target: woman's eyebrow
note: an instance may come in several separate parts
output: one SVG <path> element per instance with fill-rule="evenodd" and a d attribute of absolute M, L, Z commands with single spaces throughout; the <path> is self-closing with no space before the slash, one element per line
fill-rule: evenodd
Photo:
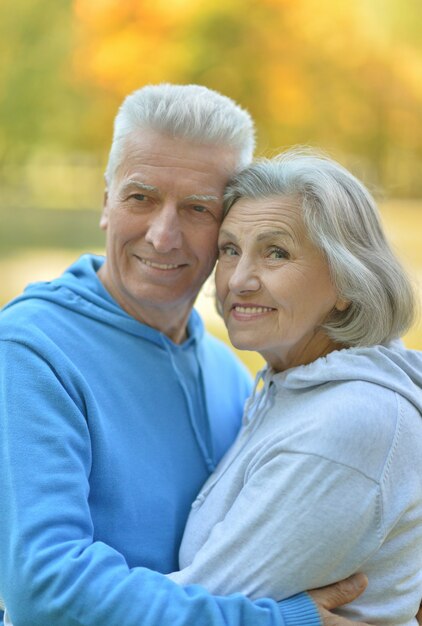
<path fill-rule="evenodd" d="M 276 229 L 267 231 L 260 233 L 257 237 L 257 241 L 262 241 L 273 238 L 274 237 L 287 237 L 291 239 L 294 243 L 295 240 L 292 234 L 286 230 L 283 230 Z"/>
<path fill-rule="evenodd" d="M 227 238 L 228 239 L 233 240 L 237 239 L 236 235 L 235 235 L 229 231 L 228 231 L 225 229 L 221 228 L 219 232 L 219 236 L 223 236 Z"/>
<path fill-rule="evenodd" d="M 274 238 L 275 237 L 287 237 L 293 241 L 291 242 L 295 242 L 295 238 L 292 234 L 285 230 L 274 229 L 260 233 L 257 237 L 257 241 L 259 242 Z M 223 228 L 219 231 L 219 235 L 227 238 L 233 240 L 237 239 L 237 236 L 233 233 Z"/>

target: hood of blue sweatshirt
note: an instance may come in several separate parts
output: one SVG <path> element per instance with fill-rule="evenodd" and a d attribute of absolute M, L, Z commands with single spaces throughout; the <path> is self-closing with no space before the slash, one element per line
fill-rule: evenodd
<path fill-rule="evenodd" d="M 105 289 L 97 274 L 104 261 L 104 257 L 87 254 L 81 257 L 59 277 L 50 281 L 30 284 L 21 295 L 5 306 L 1 313 L 0 339 L 21 343 L 40 354 L 63 373 L 65 362 L 70 367 L 69 372 L 79 380 L 79 373 L 83 371 L 81 384 L 96 377 L 95 371 L 109 362 L 114 364 L 116 380 L 121 380 L 127 368 L 137 378 L 144 375 L 146 381 L 153 377 L 157 386 L 168 380 L 177 387 L 174 393 L 182 392 L 184 416 L 188 416 L 199 447 L 204 457 L 208 471 L 212 470 L 237 433 L 244 403 L 250 391 L 250 377 L 245 368 L 240 365 L 228 347 L 205 331 L 203 321 L 195 310 L 191 312 L 187 326 L 187 339 L 178 345 L 162 332 L 140 322 L 126 313 Z M 108 398 L 108 392 L 99 380 L 95 393 Z M 176 410 L 169 391 L 168 404 L 163 411 L 172 412 Z M 137 397 L 134 391 L 132 400 L 136 405 Z M 114 377 L 108 367 L 107 376 Z"/>
<path fill-rule="evenodd" d="M 21 295 L 13 300 L 4 307 L 4 312 L 22 302 L 32 299 L 48 301 L 85 316 L 119 328 L 120 330 L 160 344 L 171 342 L 165 335 L 138 321 L 126 313 L 112 297 L 104 287 L 96 274 L 104 262 L 104 257 L 95 255 L 84 254 L 60 276 L 54 280 L 38 282 L 29 284 Z M 185 345 L 199 340 L 204 335 L 204 325 L 198 313 L 193 309 L 188 322 L 188 338 Z"/>

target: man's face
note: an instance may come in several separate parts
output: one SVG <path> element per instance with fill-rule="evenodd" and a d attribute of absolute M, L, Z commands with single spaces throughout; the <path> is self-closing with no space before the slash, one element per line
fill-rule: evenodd
<path fill-rule="evenodd" d="M 222 198 L 225 185 L 235 169 L 237 154 L 230 149 L 197 143 L 148 130 L 133 134 L 126 143 L 123 157 L 106 194 L 101 226 L 107 232 L 106 261 L 98 275 L 107 289 L 125 311 L 141 321 L 161 330 L 177 341 L 183 337 L 186 322 L 197 294 L 215 264 L 218 232 L 222 217 Z"/>

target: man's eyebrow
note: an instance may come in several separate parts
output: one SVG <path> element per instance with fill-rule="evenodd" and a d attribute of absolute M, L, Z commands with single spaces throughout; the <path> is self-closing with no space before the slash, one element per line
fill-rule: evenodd
<path fill-rule="evenodd" d="M 185 201 L 204 202 L 219 202 L 219 198 L 217 196 L 211 195 L 206 195 L 195 194 L 185 197 Z"/>
<path fill-rule="evenodd" d="M 158 193 L 159 190 L 155 186 L 149 185 L 137 180 L 133 179 L 128 179 L 121 188 L 120 193 L 123 194 L 130 189 L 134 188 L 138 189 L 142 191 L 147 191 L 151 192 Z"/>

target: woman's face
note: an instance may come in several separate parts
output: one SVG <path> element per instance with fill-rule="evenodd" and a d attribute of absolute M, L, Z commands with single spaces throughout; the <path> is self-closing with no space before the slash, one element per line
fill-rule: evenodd
<path fill-rule="evenodd" d="M 222 223 L 219 236 L 219 258 L 216 273 L 217 296 L 223 312 L 223 316 L 233 345 L 240 349 L 258 351 L 277 371 L 298 365 L 308 363 L 338 347 L 319 327 L 335 308 L 344 309 L 346 305 L 338 297 L 331 279 L 328 265 L 323 254 L 308 237 L 302 218 L 298 198 L 289 196 L 276 196 L 258 200 L 241 199 L 235 203 Z"/>

